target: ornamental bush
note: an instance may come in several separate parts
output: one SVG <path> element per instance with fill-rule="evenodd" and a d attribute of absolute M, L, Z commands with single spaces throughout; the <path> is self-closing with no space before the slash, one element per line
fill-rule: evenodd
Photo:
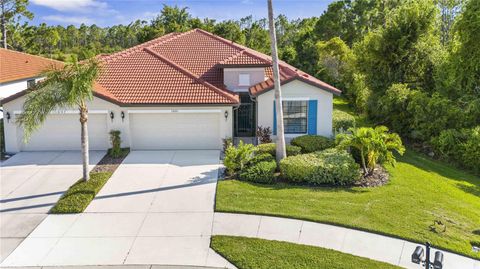
<path fill-rule="evenodd" d="M 265 144 L 261 144 L 257 146 L 257 152 L 260 153 L 266 153 L 272 155 L 274 158 L 276 155 L 276 144 L 274 143 L 267 143 Z M 301 153 L 301 148 L 296 146 L 290 145 L 286 145 L 286 148 L 287 156 L 293 156 L 297 155 Z"/>
<path fill-rule="evenodd" d="M 334 140 L 323 136 L 315 135 L 302 135 L 304 136 L 295 137 L 291 142 L 292 145 L 300 147 L 302 153 L 310 153 L 323 150 L 330 148 L 333 148 L 335 145 Z"/>
<path fill-rule="evenodd" d="M 255 163 L 241 171 L 239 176 L 241 180 L 259 183 L 272 183 L 275 179 L 274 173 L 277 167 L 275 160 L 268 161 L 263 161 Z"/>
<path fill-rule="evenodd" d="M 237 173 L 243 170 L 250 161 L 254 158 L 254 154 L 256 150 L 255 146 L 251 144 L 246 144 L 241 141 L 237 147 L 233 146 L 228 147 L 225 152 L 224 164 L 226 168 L 227 173 L 231 176 L 237 175 Z"/>
<path fill-rule="evenodd" d="M 120 157 L 122 155 L 121 144 L 121 139 L 120 134 L 122 133 L 118 130 L 111 130 L 109 133 L 110 137 L 110 141 L 112 146 L 109 150 L 108 153 L 111 157 L 116 158 Z"/>
<path fill-rule="evenodd" d="M 284 159 L 280 162 L 280 169 L 282 177 L 290 182 L 299 183 L 306 183 L 316 185 L 324 184 L 339 185 L 349 185 L 354 183 L 360 176 L 359 166 L 347 151 L 332 148 L 319 152 L 288 157 Z"/>
<path fill-rule="evenodd" d="M 340 110 L 334 110 L 333 113 L 333 130 L 336 131 L 347 130 L 351 128 L 355 127 L 355 117 L 351 115 L 350 114 Z"/>

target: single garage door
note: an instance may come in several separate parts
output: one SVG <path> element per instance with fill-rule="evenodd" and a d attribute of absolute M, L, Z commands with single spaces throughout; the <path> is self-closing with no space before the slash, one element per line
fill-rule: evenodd
<path fill-rule="evenodd" d="M 130 113 L 130 128 L 132 149 L 144 150 L 155 149 L 220 149 L 221 142 L 219 126 L 219 121 L 220 113 Z"/>
<path fill-rule="evenodd" d="M 23 129 L 20 130 L 19 134 L 20 143 L 23 144 L 22 151 L 29 151 L 63 150 L 81 150 L 81 129 L 78 114 L 73 113 L 71 114 L 51 114 L 40 128 L 32 134 L 31 138 L 27 144 L 23 143 Z M 109 146 L 109 136 L 107 126 L 107 114 L 89 114 L 87 123 L 89 139 L 89 146 L 90 150 L 106 150 Z"/>

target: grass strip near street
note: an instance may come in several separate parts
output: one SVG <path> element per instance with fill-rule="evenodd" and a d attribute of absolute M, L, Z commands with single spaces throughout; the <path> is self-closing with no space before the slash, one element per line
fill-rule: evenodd
<path fill-rule="evenodd" d="M 250 269 L 293 268 L 299 269 L 316 268 L 343 269 L 366 268 L 372 269 L 379 268 L 385 269 L 392 268 L 401 268 L 389 264 L 328 249 L 291 243 L 252 238 L 227 236 L 212 236 L 211 247 L 230 262 L 240 269 Z"/>
<path fill-rule="evenodd" d="M 66 191 L 49 212 L 53 214 L 61 214 L 82 213 L 102 188 L 118 167 L 129 153 L 129 149 L 122 149 L 122 154 L 117 158 L 110 157 L 107 153 L 102 159 L 94 168 L 90 173 L 90 180 L 87 181 L 79 180 Z"/>

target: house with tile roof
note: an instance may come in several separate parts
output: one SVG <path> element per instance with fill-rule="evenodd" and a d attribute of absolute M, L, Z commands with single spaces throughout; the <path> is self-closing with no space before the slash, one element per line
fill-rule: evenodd
<path fill-rule="evenodd" d="M 108 132 L 112 130 L 121 130 L 122 146 L 134 149 L 221 149 L 223 139 L 231 137 L 254 137 L 257 126 L 271 127 L 275 139 L 276 130 L 271 57 L 199 29 L 181 33 L 172 33 L 122 51 L 108 55 L 97 56 L 102 66 L 102 73 L 94 86 L 94 99 L 89 104 L 89 143 L 91 149 L 107 149 L 109 145 Z M 333 96 L 342 93 L 338 89 L 284 62 L 280 62 L 280 71 L 284 109 L 285 134 L 287 138 L 305 134 L 332 135 Z M 23 131 L 15 122 L 15 117 L 21 113 L 26 90 L 2 100 L 6 112 L 12 117 L 5 125 L 5 138 L 7 152 L 39 150 L 80 150 L 80 126 L 78 122 L 78 112 L 74 110 L 57 111 L 51 114 L 41 128 L 34 134 L 28 143 L 23 143 Z"/>
<path fill-rule="evenodd" d="M 41 73 L 52 66 L 59 67 L 63 65 L 63 63 L 59 61 L 53 60 L 38 56 L 24 53 L 2 48 L 0 48 L 0 99 L 7 97 L 24 90 L 36 83 L 40 78 Z"/>

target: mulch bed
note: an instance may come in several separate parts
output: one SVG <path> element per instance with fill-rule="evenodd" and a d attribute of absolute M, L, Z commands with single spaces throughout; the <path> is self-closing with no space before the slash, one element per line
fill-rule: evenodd
<path fill-rule="evenodd" d="M 106 154 L 100 161 L 92 170 L 91 173 L 106 172 L 111 172 L 113 173 L 123 161 L 128 154 L 129 153 L 129 149 L 122 149 L 122 153 L 121 156 L 116 158 L 109 156 L 109 154 Z"/>
<path fill-rule="evenodd" d="M 389 179 L 389 173 L 382 167 L 383 166 L 377 165 L 372 174 L 366 177 L 361 177 L 361 179 L 354 184 L 355 186 L 364 187 L 375 187 L 382 186 L 388 183 Z"/>

